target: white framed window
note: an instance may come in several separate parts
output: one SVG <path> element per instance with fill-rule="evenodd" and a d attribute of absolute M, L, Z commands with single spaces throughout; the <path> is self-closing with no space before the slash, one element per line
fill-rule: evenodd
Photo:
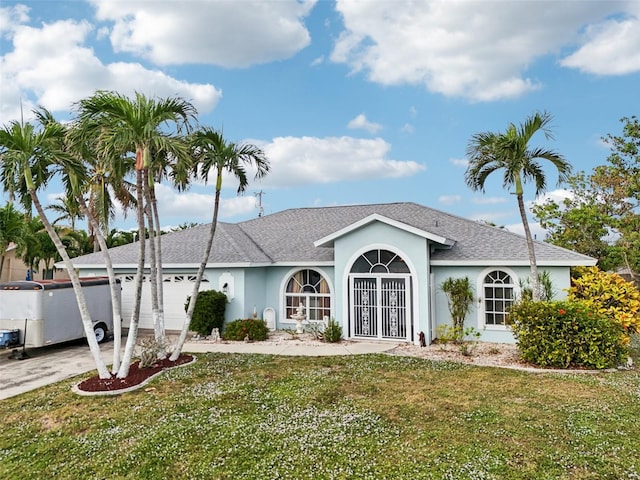
<path fill-rule="evenodd" d="M 285 318 L 290 319 L 295 313 L 301 302 L 304 306 L 307 321 L 321 321 L 326 317 L 331 317 L 331 294 L 329 284 L 320 272 L 313 269 L 302 269 L 292 274 L 286 284 L 285 293 Z"/>
<path fill-rule="evenodd" d="M 515 300 L 517 284 L 514 274 L 503 269 L 495 269 L 483 274 L 481 291 L 483 295 L 482 302 L 483 307 L 481 311 L 482 318 L 481 322 L 484 327 L 504 328 L 508 327 L 507 319 L 508 313 Z"/>

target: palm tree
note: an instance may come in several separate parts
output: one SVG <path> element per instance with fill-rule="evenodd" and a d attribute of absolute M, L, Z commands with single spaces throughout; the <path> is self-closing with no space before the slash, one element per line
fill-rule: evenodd
<path fill-rule="evenodd" d="M 154 177 L 148 173 L 152 163 L 152 154 L 163 152 L 177 159 L 185 158 L 188 151 L 178 135 L 195 117 L 196 110 L 190 103 L 179 98 L 171 98 L 156 100 L 150 99 L 139 93 L 132 99 L 117 93 L 101 91 L 77 103 L 78 135 L 96 139 L 97 154 L 105 158 L 135 158 L 137 215 L 139 238 L 145 238 L 145 197 L 149 198 L 149 189 Z M 140 241 L 136 280 L 136 294 L 125 352 L 118 376 L 122 378 L 127 376 L 136 341 L 144 270 L 146 242 Z M 155 334 L 157 342 L 164 342 L 164 326 L 158 302 L 157 287 L 159 275 L 156 270 L 163 268 L 158 263 L 156 255 L 156 244 L 155 239 L 149 242 L 152 270 L 150 277 L 152 289 L 152 308 Z M 177 130 L 176 134 L 170 133 L 167 128 L 172 126 Z M 155 232 L 150 228 L 151 236 Z M 151 211 L 148 218 L 152 218 Z"/>
<path fill-rule="evenodd" d="M 35 274 L 38 270 L 41 253 L 40 239 L 37 233 L 43 230 L 43 225 L 40 219 L 37 217 L 23 220 L 23 224 L 21 230 L 20 235 L 16 243 L 16 254 L 28 268 L 28 272 L 31 273 L 26 276 L 35 279 Z"/>
<path fill-rule="evenodd" d="M 37 193 L 42 188 L 46 185 L 53 174 L 61 172 L 63 168 L 73 175 L 63 175 L 62 180 L 67 191 L 72 191 L 72 184 L 82 183 L 82 165 L 59 148 L 65 133 L 65 128 L 57 122 L 49 121 L 43 124 L 39 130 L 32 124 L 13 121 L 0 130 L 0 181 L 10 196 L 16 193 L 29 196 L 46 230 L 65 264 L 73 286 L 87 339 L 100 378 L 109 378 L 110 374 L 101 356 L 100 350 L 93 329 L 93 325 L 78 275 L 58 235 L 46 215 Z M 41 120 L 43 116 L 36 113 L 37 118 Z M 46 116 L 50 117 L 47 111 Z"/>
<path fill-rule="evenodd" d="M 263 151 L 259 147 L 249 144 L 243 144 L 227 143 L 221 132 L 205 127 L 191 134 L 189 139 L 194 160 L 193 167 L 194 174 L 199 175 L 207 183 L 210 171 L 215 173 L 216 185 L 213 217 L 207 242 L 197 274 L 185 319 L 178 341 L 170 358 L 173 362 L 179 357 L 187 335 L 193 314 L 200 286 L 209 257 L 216 229 L 223 175 L 224 171 L 234 176 L 239 182 L 237 193 L 242 194 L 248 185 L 247 175 L 245 167 L 252 167 L 256 169 L 255 179 L 262 178 L 268 173 L 270 166 Z"/>
<path fill-rule="evenodd" d="M 82 218 L 82 216 L 79 207 L 74 198 L 64 197 L 60 198 L 57 198 L 57 203 L 50 204 L 46 209 L 55 212 L 59 215 L 51 224 L 55 225 L 63 221 L 68 221 L 71 229 L 75 230 L 75 221 Z"/>
<path fill-rule="evenodd" d="M 24 222 L 24 214 L 15 209 L 13 203 L 7 203 L 4 207 L 0 207 L 0 278 L 2 278 L 3 268 L 7 251 L 10 245 L 15 244 L 18 242 Z"/>
<path fill-rule="evenodd" d="M 503 170 L 503 189 L 514 188 L 526 238 L 532 277 L 533 299 L 537 301 L 540 297 L 539 280 L 534 245 L 527 218 L 523 197 L 523 185 L 528 181 L 534 181 L 536 188 L 536 196 L 546 191 L 546 177 L 542 166 L 537 160 L 547 160 L 556 167 L 559 175 L 559 184 L 567 179 L 571 172 L 571 165 L 557 152 L 541 148 L 530 148 L 528 144 L 533 136 L 540 130 L 544 133 L 546 139 L 554 139 L 548 126 L 553 118 L 546 112 L 537 112 L 525 120 L 519 127 L 511 123 L 504 133 L 485 132 L 473 135 L 467 146 L 468 167 L 465 173 L 465 181 L 468 187 L 475 191 L 484 191 L 485 183 L 489 175 L 498 170 Z"/>

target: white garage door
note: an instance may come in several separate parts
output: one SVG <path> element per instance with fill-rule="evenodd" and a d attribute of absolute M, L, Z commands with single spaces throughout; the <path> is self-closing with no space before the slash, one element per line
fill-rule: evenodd
<path fill-rule="evenodd" d="M 187 298 L 192 294 L 196 275 L 163 275 L 165 330 L 181 330 L 185 319 L 185 310 L 184 305 Z M 135 275 L 119 275 L 122 287 L 122 310 L 123 326 L 127 327 L 129 325 L 135 297 Z M 153 329 L 153 323 L 151 307 L 150 282 L 147 275 L 143 281 L 139 328 Z M 200 291 L 211 289 L 206 277 L 204 277 L 200 286 Z"/>

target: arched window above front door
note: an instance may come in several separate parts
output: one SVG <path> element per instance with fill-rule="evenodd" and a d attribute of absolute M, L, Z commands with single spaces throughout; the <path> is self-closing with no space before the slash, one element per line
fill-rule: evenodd
<path fill-rule="evenodd" d="M 390 251 L 382 249 L 367 251 L 357 259 L 352 266 L 350 273 L 410 273 L 409 267 L 401 257 Z"/>
<path fill-rule="evenodd" d="M 306 316 L 307 320 L 320 321 L 327 317 L 331 317 L 331 294 L 328 282 L 318 271 L 311 269 L 304 269 L 296 272 L 290 277 L 286 285 L 285 297 L 286 317 L 288 319 L 295 314 L 300 303 L 304 304 Z"/>

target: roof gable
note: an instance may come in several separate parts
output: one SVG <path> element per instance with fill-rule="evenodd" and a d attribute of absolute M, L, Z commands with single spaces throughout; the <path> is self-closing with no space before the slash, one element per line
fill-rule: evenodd
<path fill-rule="evenodd" d="M 314 247 L 332 247 L 335 240 L 365 226 L 375 222 L 379 222 L 435 242 L 447 247 L 453 246 L 455 241 L 426 231 L 376 213 L 374 213 L 341 229 L 314 242 Z"/>

